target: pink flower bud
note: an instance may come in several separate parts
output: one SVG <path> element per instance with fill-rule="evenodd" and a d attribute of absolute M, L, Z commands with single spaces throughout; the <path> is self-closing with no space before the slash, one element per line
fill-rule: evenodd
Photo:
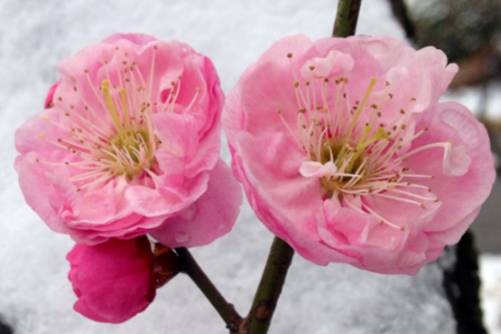
<path fill-rule="evenodd" d="M 54 94 L 59 84 L 59 82 L 55 82 L 50 88 L 47 94 L 44 104 L 44 108 L 49 108 L 53 107 L 53 100 Z"/>
<path fill-rule="evenodd" d="M 154 257 L 151 251 L 149 240 L 145 237 L 139 237 L 134 239 L 126 240 L 112 239 L 104 243 L 93 246 L 78 244 L 68 253 L 67 258 L 71 266 L 69 277 L 78 299 L 74 306 L 76 311 L 93 320 L 101 322 L 117 323 L 124 322 L 143 310 L 151 303 L 155 296 L 156 285 L 154 271 Z"/>

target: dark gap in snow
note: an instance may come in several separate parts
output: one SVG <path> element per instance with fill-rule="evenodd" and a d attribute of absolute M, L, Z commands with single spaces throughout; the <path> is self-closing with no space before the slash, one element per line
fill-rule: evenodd
<path fill-rule="evenodd" d="M 453 253 L 455 260 L 452 266 L 444 267 L 444 276 L 443 285 L 445 290 L 456 320 L 457 334 L 487 334 L 483 321 L 483 315 L 479 293 L 481 282 L 479 275 L 478 253 L 475 244 L 473 233 L 469 230 L 461 239 L 459 243 L 448 251 Z"/>
<path fill-rule="evenodd" d="M 13 329 L 12 331 L 11 327 L 1 321 L 3 321 L 0 317 L 0 334 L 13 334 Z"/>

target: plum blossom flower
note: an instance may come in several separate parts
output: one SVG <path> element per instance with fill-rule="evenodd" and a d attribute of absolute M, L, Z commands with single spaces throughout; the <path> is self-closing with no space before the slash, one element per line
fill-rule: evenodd
<path fill-rule="evenodd" d="M 232 154 L 234 171 L 244 187 L 251 206 L 265 225 L 307 259 L 323 265 L 333 262 L 343 262 L 368 270 L 383 273 L 414 273 L 426 263 L 436 259 L 446 245 L 454 244 L 474 220 L 490 192 L 495 176 L 493 159 L 486 130 L 463 105 L 452 102 L 438 102 L 458 69 L 455 64 L 447 64 L 447 58 L 442 52 L 432 47 L 416 50 L 395 39 L 370 37 L 329 38 L 313 42 L 304 36 L 292 36 L 280 40 L 264 53 L 259 60 L 246 71 L 227 98 L 223 121 Z"/>
<path fill-rule="evenodd" d="M 220 142 L 220 117 L 223 101 L 223 96 L 215 69 L 211 61 L 182 42 L 164 42 L 147 35 L 135 34 L 117 34 L 88 47 L 60 63 L 58 82 L 52 86 L 45 102 L 46 109 L 24 124 L 16 133 L 16 147 L 20 154 L 15 163 L 21 188 L 27 202 L 54 231 L 70 234 L 78 243 L 95 244 L 114 238 L 127 239 L 150 232 L 160 239 L 170 239 L 162 233 L 172 233 L 176 246 L 193 246 L 207 243 L 229 231 L 234 224 L 241 200 L 238 183 L 232 179 L 230 171 L 219 158 Z M 222 192 L 225 201 L 217 202 Z"/>
<path fill-rule="evenodd" d="M 153 300 L 155 296 L 156 286 L 154 271 L 154 257 L 151 251 L 148 239 L 144 236 L 129 240 L 121 240 L 113 239 L 100 244 L 91 246 L 78 244 L 68 253 L 67 259 L 70 263 L 71 267 L 68 277 L 78 298 L 74 306 L 76 311 L 93 320 L 101 322 L 118 323 L 124 322 L 145 309 Z"/>

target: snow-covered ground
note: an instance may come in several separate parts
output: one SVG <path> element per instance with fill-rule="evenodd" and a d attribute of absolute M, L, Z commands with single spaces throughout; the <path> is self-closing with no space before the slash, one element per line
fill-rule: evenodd
<path fill-rule="evenodd" d="M 482 284 L 481 295 L 483 299 L 484 317 L 486 325 L 490 330 L 490 334 L 501 334 L 501 256 L 487 255 L 482 256 L 480 265 L 481 269 Z"/>
<path fill-rule="evenodd" d="M 276 39 L 288 34 L 305 33 L 314 38 L 327 36 L 330 32 L 335 11 L 335 1 L 267 0 L 242 1 L 226 0 L 199 1 L 76 0 L 70 1 L 0 0 L 0 208 L 0 315 L 21 334 L 70 333 L 74 334 L 113 333 L 223 333 L 224 328 L 217 315 L 188 279 L 180 276 L 160 290 L 156 300 L 146 312 L 120 326 L 98 324 L 87 320 L 72 311 L 71 306 L 75 299 L 66 277 L 68 266 L 63 257 L 73 244 L 67 237 L 52 233 L 23 202 L 12 165 L 15 155 L 13 136 L 15 128 L 32 115 L 40 111 L 47 88 L 56 78 L 55 67 L 58 61 L 88 44 L 99 40 L 114 32 L 127 31 L 145 32 L 164 39 L 181 39 L 213 59 L 219 71 L 224 89 L 229 90 L 238 78 L 240 72 Z M 364 272 L 342 265 L 321 268 L 296 257 L 272 327 L 271 333 L 344 333 L 348 334 L 397 333 L 454 333 L 454 323 L 449 305 L 443 296 L 441 272 L 437 266 L 429 266 L 416 277 L 381 276 Z M 248 206 L 244 206 L 234 233 L 209 246 L 194 250 L 194 254 L 215 282 L 243 314 L 250 303 L 272 236 L 256 219 Z M 403 36 L 390 14 L 385 0 L 366 0 L 359 22 L 359 33 Z M 486 280 L 484 287 L 489 324 L 499 324 L 501 290 L 501 260 L 486 256 L 482 262 Z M 223 155 L 229 158 L 225 147 Z"/>

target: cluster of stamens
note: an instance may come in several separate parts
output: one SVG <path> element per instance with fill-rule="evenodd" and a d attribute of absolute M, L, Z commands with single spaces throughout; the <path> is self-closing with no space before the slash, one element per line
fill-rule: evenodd
<path fill-rule="evenodd" d="M 283 117 L 284 110 L 278 110 L 279 116 L 285 128 L 300 149 L 304 151 L 307 164 L 316 164 L 319 172 L 313 175 L 319 179 L 325 198 L 337 197 L 352 208 L 374 215 L 382 222 L 399 229 L 404 229 L 385 218 L 363 200 L 364 196 L 373 196 L 410 204 L 425 208 L 439 201 L 428 186 L 420 184 L 419 180 L 433 178 L 429 175 L 412 173 L 405 163 L 408 158 L 422 151 L 437 148 L 447 150 L 450 144 L 442 142 L 430 144 L 410 149 L 410 144 L 425 133 L 427 128 L 416 132 L 410 125 L 413 121 L 411 113 L 403 109 L 398 110 L 397 116 L 390 121 L 383 121 L 382 109 L 387 101 L 395 98 L 390 82 L 384 82 L 384 89 L 376 94 L 374 92 L 377 82 L 374 78 L 367 83 L 367 87 L 361 99 L 352 101 L 347 86 L 349 78 L 342 75 L 335 77 L 320 75 L 312 75 L 308 79 L 300 78 L 295 73 L 292 85 L 297 103 L 297 115 L 295 127 Z M 310 65 L 308 69 L 314 73 L 316 69 L 314 65 Z M 410 104 L 415 102 L 416 98 L 411 98 Z M 288 53 L 287 57 L 291 59 L 293 55 Z"/>
<path fill-rule="evenodd" d="M 152 125 L 151 116 L 154 112 L 172 112 L 179 93 L 180 79 L 173 81 L 164 102 L 160 105 L 152 96 L 152 87 L 154 78 L 157 47 L 154 47 L 150 64 L 150 72 L 147 81 L 135 62 L 129 60 L 128 54 L 115 47 L 115 57 L 119 56 L 123 59 L 119 68 L 114 71 L 114 82 L 111 78 L 110 71 L 106 71 L 107 77 L 98 85 L 94 85 L 88 69 L 84 70 L 85 83 L 74 80 L 73 92 L 81 103 L 77 106 L 66 103 L 66 98 L 57 92 L 54 102 L 55 107 L 64 111 L 64 118 L 56 119 L 43 114 L 42 118 L 57 127 L 63 135 L 55 140 L 49 140 L 52 144 L 70 153 L 64 162 L 46 161 L 37 157 L 37 162 L 52 165 L 64 165 L 72 171 L 70 179 L 78 191 L 97 187 L 116 177 L 123 177 L 129 182 L 141 177 L 152 177 L 156 172 L 155 152 L 162 143 L 155 133 Z M 100 105 L 92 107 L 79 92 L 85 89 L 90 90 L 94 100 Z M 48 140 L 46 134 L 41 133 L 37 136 L 43 140 Z M 108 66 L 109 60 L 103 60 L 102 65 Z"/>

